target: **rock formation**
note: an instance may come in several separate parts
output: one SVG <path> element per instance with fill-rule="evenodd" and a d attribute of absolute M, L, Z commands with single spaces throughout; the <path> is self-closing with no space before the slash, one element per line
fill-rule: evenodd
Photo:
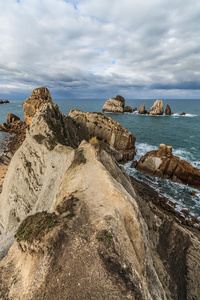
<path fill-rule="evenodd" d="M 133 110 L 133 112 L 137 111 L 137 107 L 136 106 Z"/>
<path fill-rule="evenodd" d="M 54 299 L 117 299 L 134 299 L 138 300 L 155 299 L 198 299 L 200 292 L 200 278 L 199 274 L 200 256 L 200 239 L 198 230 L 182 227 L 172 215 L 166 214 L 156 206 L 138 195 L 126 173 L 106 151 L 85 141 L 80 142 L 87 128 L 82 128 L 75 121 L 59 112 L 57 105 L 49 103 L 42 106 L 33 119 L 24 142 L 12 158 L 4 183 L 0 199 L 0 241 L 1 253 L 4 257 L 0 262 L 0 298 L 13 300 Z M 15 242 L 13 237 L 15 231 Z M 5 255 L 10 246 L 9 252 Z"/>
<path fill-rule="evenodd" d="M 149 114 L 152 115 L 163 115 L 163 101 L 161 100 L 156 100 L 153 105 L 150 109 Z"/>
<path fill-rule="evenodd" d="M 4 100 L 4 101 L 0 99 L 0 104 L 6 104 L 10 102 L 8 100 Z"/>
<path fill-rule="evenodd" d="M 145 104 L 146 103 L 142 104 L 138 112 L 140 114 L 147 114 L 147 112 L 145 108 Z"/>
<path fill-rule="evenodd" d="M 172 113 L 171 114 L 171 109 L 169 105 L 167 104 L 165 111 L 165 115 L 171 115 Z"/>
<path fill-rule="evenodd" d="M 125 161 L 130 160 L 134 157 L 135 151 L 135 137 L 118 123 L 103 114 L 99 113 L 88 113 L 80 111 L 76 109 L 70 110 L 69 116 L 75 121 L 77 126 L 83 129 L 86 128 L 88 133 L 85 133 L 85 136 L 89 135 L 89 139 L 95 136 L 99 139 L 101 144 L 103 148 L 109 152 L 110 154 L 114 155 L 118 162 L 122 160 Z"/>
<path fill-rule="evenodd" d="M 138 170 L 153 176 L 169 179 L 175 182 L 186 184 L 190 185 L 190 186 L 195 188 L 200 189 L 200 170 L 195 168 L 187 162 L 179 159 L 179 157 L 172 155 L 172 146 L 167 146 L 164 144 L 160 144 L 158 151 L 153 151 L 147 152 L 138 162 L 134 161 L 132 166 Z"/>
<path fill-rule="evenodd" d="M 187 113 L 183 112 L 179 115 L 181 116 L 185 116 L 186 114 Z"/>
<path fill-rule="evenodd" d="M 26 124 L 29 125 L 30 125 L 33 117 L 40 108 L 44 104 L 49 102 L 52 103 L 52 99 L 49 90 L 45 87 L 41 87 L 32 91 L 31 96 L 27 99 L 23 105 L 24 115 Z"/>
<path fill-rule="evenodd" d="M 111 98 L 106 101 L 102 109 L 102 111 L 118 113 L 122 113 L 124 112 L 125 100 L 122 96 L 118 95 L 114 98 Z"/>
<path fill-rule="evenodd" d="M 16 121 L 19 121 L 21 119 L 19 117 L 11 113 L 8 113 L 7 116 L 7 124 L 10 124 Z"/>
<path fill-rule="evenodd" d="M 132 113 L 133 111 L 133 110 L 130 106 L 126 106 L 125 105 L 124 112 L 128 112 Z"/>

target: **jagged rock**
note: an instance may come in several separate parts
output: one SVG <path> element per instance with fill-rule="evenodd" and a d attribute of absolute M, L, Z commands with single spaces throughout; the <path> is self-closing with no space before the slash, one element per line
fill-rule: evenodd
<path fill-rule="evenodd" d="M 75 149 L 60 143 L 60 130 L 64 123 L 61 141 L 71 143 L 76 146 L 78 142 L 78 129 L 76 124 L 69 118 L 60 113 L 57 106 L 52 104 L 45 104 L 35 116 L 32 122 L 25 141 L 12 158 L 4 183 L 3 190 L 0 196 L 0 249 L 6 251 L 12 245 L 8 253 L 0 262 L 0 298 L 13 300 L 22 299 L 90 299 L 142 299 L 197 299 L 200 293 L 199 258 L 200 249 L 199 234 L 193 228 L 193 233 L 177 224 L 174 217 L 166 215 L 149 201 L 145 202 L 135 191 L 127 174 L 107 152 L 84 141 Z M 13 245 L 13 234 L 17 228 L 16 239 Z M 54 141 L 54 147 L 48 148 L 47 144 L 52 144 L 52 136 Z"/>
<path fill-rule="evenodd" d="M 167 104 L 165 111 L 165 115 L 171 115 L 172 113 L 171 114 L 171 109 L 169 105 Z"/>
<path fill-rule="evenodd" d="M 33 117 L 40 108 L 44 104 L 49 102 L 52 103 L 52 100 L 51 95 L 49 91 L 46 87 L 41 87 L 33 90 L 30 97 L 27 99 L 23 105 L 24 115 L 26 124 L 29 125 L 30 125 Z"/>
<path fill-rule="evenodd" d="M 125 112 L 131 112 L 132 114 L 133 111 L 131 107 L 129 106 L 125 106 L 124 111 Z"/>
<path fill-rule="evenodd" d="M 149 114 L 152 115 L 163 115 L 163 101 L 161 100 L 156 100 L 153 105 L 150 109 Z"/>
<path fill-rule="evenodd" d="M 137 107 L 136 106 L 133 110 L 133 112 L 137 111 Z"/>
<path fill-rule="evenodd" d="M 142 104 L 138 112 L 140 114 L 147 114 L 147 112 L 145 108 L 145 104 L 146 103 Z"/>
<path fill-rule="evenodd" d="M 96 137 L 99 139 L 101 144 L 108 152 L 113 154 L 118 161 L 125 161 L 133 159 L 135 152 L 135 137 L 118 123 L 103 114 L 99 113 L 93 113 L 83 112 L 76 109 L 70 110 L 69 116 L 75 121 L 77 125 L 83 128 L 86 127 L 89 134 L 89 138 Z"/>
<path fill-rule="evenodd" d="M 172 155 L 172 146 L 167 146 L 164 144 L 160 144 L 158 151 L 157 150 L 148 152 L 140 159 L 138 163 L 134 162 L 132 166 L 138 170 L 153 176 L 170 179 L 172 181 L 190 185 L 195 188 L 200 189 L 200 170 L 195 168 L 187 162 L 179 159 L 179 157 Z"/>
<path fill-rule="evenodd" d="M 5 104 L 10 103 L 8 100 L 4 100 L 3 103 Z"/>
<path fill-rule="evenodd" d="M 118 95 L 114 98 L 111 98 L 106 101 L 102 109 L 102 111 L 112 112 L 117 113 L 122 113 L 124 112 L 125 100 L 122 96 Z"/>
<path fill-rule="evenodd" d="M 179 115 L 181 116 L 185 116 L 186 114 L 187 113 L 183 112 Z"/>
<path fill-rule="evenodd" d="M 16 121 L 19 121 L 21 119 L 19 117 L 11 113 L 8 113 L 7 116 L 7 124 L 10 124 Z"/>

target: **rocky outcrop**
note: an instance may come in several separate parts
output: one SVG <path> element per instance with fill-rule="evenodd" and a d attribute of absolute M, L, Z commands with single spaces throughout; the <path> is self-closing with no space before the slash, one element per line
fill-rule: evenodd
<path fill-rule="evenodd" d="M 86 128 L 89 135 L 89 139 L 96 136 L 99 140 L 102 147 L 108 152 L 114 156 L 119 161 L 125 161 L 133 159 L 135 152 L 135 137 L 118 123 L 112 119 L 100 113 L 92 113 L 84 112 L 74 109 L 70 111 L 69 115 L 75 122 L 77 126 L 83 129 Z"/>
<path fill-rule="evenodd" d="M 185 116 L 186 114 L 187 113 L 183 112 L 179 115 L 181 116 Z"/>
<path fill-rule="evenodd" d="M 101 148 L 84 141 L 79 144 L 83 132 L 71 118 L 61 114 L 56 104 L 45 104 L 34 117 L 24 142 L 15 154 L 11 161 L 0 197 L 0 250 L 5 251 L 13 244 L 6 256 L 0 262 L 0 298 L 13 300 L 24 299 L 117 299 L 137 299 L 141 300 L 152 299 L 187 299 L 197 299 L 200 292 L 199 259 L 200 242 L 198 232 L 193 233 L 177 224 L 171 215 L 166 215 L 152 204 L 138 195 L 132 185 L 130 179 L 125 172 L 108 153 Z M 13 243 L 13 235 L 16 230 L 15 239 Z"/>
<path fill-rule="evenodd" d="M 130 106 L 126 106 L 125 105 L 124 112 L 128 112 L 132 113 L 133 111 L 133 110 Z"/>
<path fill-rule="evenodd" d="M 137 107 L 136 106 L 133 110 L 133 112 L 137 111 Z"/>
<path fill-rule="evenodd" d="M 165 115 L 171 115 L 172 114 L 170 106 L 167 104 L 165 111 Z"/>
<path fill-rule="evenodd" d="M 142 104 L 138 112 L 140 114 L 147 114 L 147 112 L 145 108 L 145 104 L 146 103 Z"/>
<path fill-rule="evenodd" d="M 0 99 L 0 104 L 6 104 L 10 102 L 8 100 L 4 100 L 4 101 Z"/>
<path fill-rule="evenodd" d="M 16 121 L 19 121 L 21 119 L 19 117 L 11 113 L 8 113 L 7 116 L 7 124 L 10 124 Z"/>
<path fill-rule="evenodd" d="M 153 105 L 150 109 L 149 114 L 152 115 L 163 115 L 163 101 L 161 100 L 156 100 Z"/>
<path fill-rule="evenodd" d="M 164 144 L 160 144 L 158 151 L 151 151 L 147 153 L 137 162 L 133 162 L 132 166 L 138 170 L 153 176 L 169 179 L 175 182 L 186 184 L 190 185 L 190 186 L 195 188 L 200 189 L 200 170 L 195 168 L 187 162 L 179 159 L 179 157 L 172 155 L 172 146 L 167 146 Z"/>
<path fill-rule="evenodd" d="M 32 91 L 31 96 L 27 99 L 23 105 L 24 115 L 26 124 L 29 125 L 31 124 L 32 119 L 36 113 L 41 107 L 43 105 L 46 103 L 52 103 L 52 100 L 51 95 L 49 91 L 46 87 L 41 87 Z"/>
<path fill-rule="evenodd" d="M 102 109 L 102 111 L 118 113 L 122 113 L 124 112 L 125 100 L 122 96 L 118 95 L 114 98 L 111 98 L 106 101 Z"/>

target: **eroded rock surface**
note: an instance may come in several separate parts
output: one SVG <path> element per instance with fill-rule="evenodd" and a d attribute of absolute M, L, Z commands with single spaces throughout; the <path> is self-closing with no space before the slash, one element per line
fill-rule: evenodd
<path fill-rule="evenodd" d="M 89 139 L 93 137 L 97 137 L 103 147 L 119 161 L 125 161 L 133 159 L 135 152 L 135 137 L 118 123 L 103 114 L 99 113 L 90 113 L 81 111 L 74 109 L 70 111 L 69 115 L 76 123 L 80 128 L 87 128 L 89 136 Z"/>
<path fill-rule="evenodd" d="M 102 109 L 102 111 L 112 112 L 117 113 L 122 113 L 124 112 L 125 100 L 122 96 L 118 95 L 114 98 L 111 98 L 106 101 Z"/>
<path fill-rule="evenodd" d="M 52 103 L 52 100 L 51 95 L 49 91 L 46 87 L 41 87 L 33 90 L 30 97 L 27 99 L 23 105 L 24 115 L 26 124 L 29 125 L 31 124 L 32 119 L 41 106 L 48 102 Z"/>
<path fill-rule="evenodd" d="M 124 111 L 124 112 L 128 112 L 132 113 L 133 111 L 132 107 L 128 106 L 125 106 Z"/>
<path fill-rule="evenodd" d="M 151 175 L 172 180 L 172 181 L 190 185 L 195 188 L 200 189 L 200 170 L 195 168 L 187 162 L 172 154 L 172 147 L 164 144 L 160 144 L 159 148 L 160 149 L 148 152 L 137 162 L 135 161 L 132 166 L 138 170 Z"/>
<path fill-rule="evenodd" d="M 140 114 L 147 114 L 147 112 L 145 108 L 145 104 L 146 106 L 145 102 L 144 104 L 142 104 L 138 112 Z"/>
<path fill-rule="evenodd" d="M 153 105 L 150 109 L 149 114 L 152 115 L 163 115 L 163 101 L 161 100 L 156 100 Z"/>

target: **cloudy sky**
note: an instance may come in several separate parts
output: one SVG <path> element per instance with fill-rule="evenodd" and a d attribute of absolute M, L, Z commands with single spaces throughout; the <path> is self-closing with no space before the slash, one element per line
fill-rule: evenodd
<path fill-rule="evenodd" d="M 34 88 L 45 85 L 49 88 L 54 98 L 107 98 L 120 94 L 128 99 L 145 98 L 200 98 L 200 0 L 73 0 L 69 1 L 59 0 L 0 0 L 0 98 L 16 99 L 28 97 Z"/>

